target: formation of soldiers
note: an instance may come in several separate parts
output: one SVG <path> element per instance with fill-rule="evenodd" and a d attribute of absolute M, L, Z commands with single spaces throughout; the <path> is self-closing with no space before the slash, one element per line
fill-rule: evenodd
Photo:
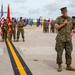
<path fill-rule="evenodd" d="M 55 33 L 55 21 L 53 19 L 50 23 L 48 20 L 44 20 L 43 27 L 43 32 L 49 32 L 49 31 L 53 33 Z"/>
<path fill-rule="evenodd" d="M 24 31 L 25 22 L 22 20 L 22 17 L 20 17 L 20 20 L 16 23 L 14 18 L 11 19 L 13 20 L 9 23 L 8 24 L 6 19 L 4 19 L 4 22 L 2 26 L 1 25 L 2 37 L 2 42 L 3 42 L 8 38 L 11 42 L 13 36 L 14 42 L 18 41 L 16 42 L 18 42 L 20 37 L 20 32 L 23 40 L 23 42 L 25 42 Z M 17 32 L 16 33 L 16 31 L 17 31 Z"/>

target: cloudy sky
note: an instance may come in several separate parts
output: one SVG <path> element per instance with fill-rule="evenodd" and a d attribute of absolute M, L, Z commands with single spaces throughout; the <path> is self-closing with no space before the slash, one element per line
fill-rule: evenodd
<path fill-rule="evenodd" d="M 1 9 L 1 5 L 3 2 L 4 11 L 7 11 L 7 7 L 9 3 L 10 4 L 11 12 L 11 17 L 21 17 L 19 16 L 30 18 L 34 18 L 35 19 L 40 17 L 38 16 L 43 16 L 43 18 L 49 19 L 47 18 L 56 19 L 57 16 L 61 15 L 60 9 L 61 7 L 65 7 L 65 5 L 68 9 L 69 13 L 70 16 L 74 16 L 75 14 L 75 2 L 74 4 L 75 0 L 0 0 L 0 7 Z M 6 14 L 3 15 L 6 17 Z"/>

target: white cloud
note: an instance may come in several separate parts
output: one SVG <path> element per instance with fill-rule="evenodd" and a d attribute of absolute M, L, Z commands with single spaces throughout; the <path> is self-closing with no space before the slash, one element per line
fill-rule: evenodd
<path fill-rule="evenodd" d="M 43 16 L 45 18 L 49 18 L 49 17 L 54 19 L 58 16 L 61 15 L 60 8 L 66 6 L 68 8 L 69 12 L 69 14 L 70 16 L 75 15 L 74 12 L 75 14 L 75 9 L 74 11 L 75 7 L 75 2 L 74 4 L 75 0 L 0 0 L 0 3 L 3 3 L 4 7 L 4 10 L 7 11 L 7 5 L 10 4 L 11 12 L 11 16 L 20 17 L 18 16 L 23 16 L 27 17 L 36 18 L 40 16 Z"/>
<path fill-rule="evenodd" d="M 14 3 L 26 3 L 26 0 L 13 0 Z"/>

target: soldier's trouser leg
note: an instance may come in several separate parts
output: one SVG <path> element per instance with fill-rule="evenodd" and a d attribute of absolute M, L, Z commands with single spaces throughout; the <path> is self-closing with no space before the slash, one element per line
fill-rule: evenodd
<path fill-rule="evenodd" d="M 64 43 L 60 41 L 57 41 L 56 43 L 56 47 L 55 48 L 57 52 L 57 64 L 61 64 L 63 61 L 62 60 L 62 56 L 64 48 Z"/>
<path fill-rule="evenodd" d="M 66 64 L 69 65 L 71 64 L 72 60 L 71 54 L 72 52 L 72 48 L 73 50 L 72 46 L 72 42 L 70 41 L 71 42 L 67 42 L 65 48 L 65 52 Z"/>
<path fill-rule="evenodd" d="M 12 38 L 12 31 L 10 31 L 9 40 L 13 39 Z"/>
<path fill-rule="evenodd" d="M 45 33 L 46 32 L 46 28 L 44 28 Z"/>
<path fill-rule="evenodd" d="M 53 34 L 54 32 L 54 27 L 52 30 Z"/>
<path fill-rule="evenodd" d="M 14 39 L 16 39 L 16 35 L 15 37 L 16 31 L 14 31 L 14 35 L 13 33 Z"/>
<path fill-rule="evenodd" d="M 7 37 L 7 31 L 2 31 L 2 39 L 6 39 Z"/>
<path fill-rule="evenodd" d="M 4 32 L 2 32 L 2 39 L 4 39 Z"/>
<path fill-rule="evenodd" d="M 16 32 L 17 31 L 12 31 L 12 35 L 15 41 L 16 37 L 15 34 Z"/>
<path fill-rule="evenodd" d="M 7 30 L 5 34 L 5 39 L 7 39 Z"/>
<path fill-rule="evenodd" d="M 23 40 L 24 38 L 24 30 L 22 28 L 21 33 Z"/>
<path fill-rule="evenodd" d="M 17 39 L 19 39 L 20 34 L 20 30 L 18 30 L 17 33 Z"/>
<path fill-rule="evenodd" d="M 47 29 L 47 32 L 49 32 L 49 26 Z"/>
<path fill-rule="evenodd" d="M 53 28 L 51 28 L 51 32 L 53 33 Z"/>
<path fill-rule="evenodd" d="M 45 28 L 46 33 L 47 32 L 47 28 Z"/>
<path fill-rule="evenodd" d="M 11 32 L 10 37 L 10 41 L 12 38 L 13 32 L 12 34 Z"/>

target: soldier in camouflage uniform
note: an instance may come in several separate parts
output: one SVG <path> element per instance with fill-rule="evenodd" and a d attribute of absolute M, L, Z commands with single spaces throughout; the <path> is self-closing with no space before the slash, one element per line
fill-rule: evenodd
<path fill-rule="evenodd" d="M 51 25 L 50 32 L 54 33 L 55 32 L 54 29 L 55 23 L 53 19 L 51 22 Z"/>
<path fill-rule="evenodd" d="M 4 19 L 4 22 L 2 28 L 1 27 L 2 33 L 2 42 L 4 42 L 4 41 L 7 37 L 8 25 L 6 19 Z"/>
<path fill-rule="evenodd" d="M 15 43 L 16 39 L 15 41 L 16 37 L 16 21 L 15 23 L 14 18 L 12 18 L 11 27 L 12 25 L 10 34 L 10 38 L 11 40 L 13 35 L 14 41 Z"/>
<path fill-rule="evenodd" d="M 58 71 L 61 72 L 62 70 L 62 65 L 61 65 L 63 61 L 62 62 L 62 57 L 63 51 L 65 48 L 65 52 L 66 66 L 67 64 L 66 70 L 75 71 L 75 69 L 71 67 L 72 59 L 71 55 L 73 47 L 72 46 L 72 37 L 75 31 L 75 23 L 73 22 L 75 22 L 72 18 L 67 15 L 68 13 L 67 7 L 65 7 L 61 8 L 61 10 L 62 16 L 59 16 L 56 20 L 55 28 L 59 31 L 58 32 L 56 39 L 56 44 L 55 49 L 57 52 L 57 57 Z"/>
<path fill-rule="evenodd" d="M 23 43 L 25 41 L 24 38 L 24 28 L 23 28 L 25 25 L 24 21 L 22 21 L 22 17 L 20 17 L 20 20 L 17 24 L 17 43 L 19 40 L 20 32 L 21 34 L 23 39 Z"/>
<path fill-rule="evenodd" d="M 43 32 L 49 32 L 49 24 L 47 20 L 44 20 L 43 28 Z"/>

